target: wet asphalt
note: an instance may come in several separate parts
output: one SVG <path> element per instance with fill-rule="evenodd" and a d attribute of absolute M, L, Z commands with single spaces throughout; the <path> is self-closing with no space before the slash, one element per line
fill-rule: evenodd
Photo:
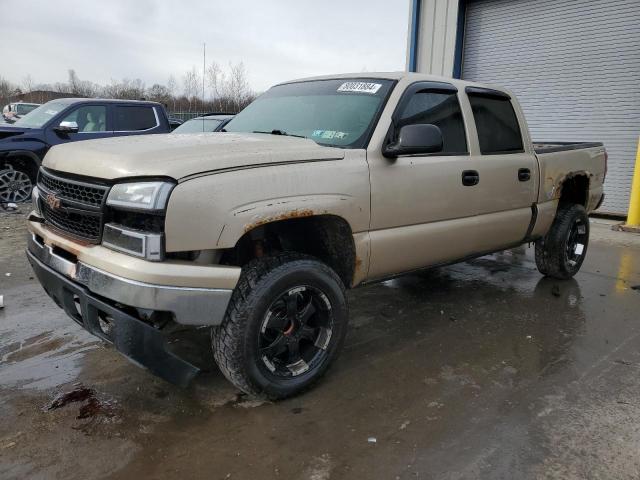
<path fill-rule="evenodd" d="M 531 249 L 525 247 L 350 291 L 351 324 L 343 354 L 318 386 L 300 397 L 276 403 L 264 403 L 239 394 L 214 367 L 205 331 L 182 340 L 206 370 L 188 389 L 175 388 L 134 365 L 71 322 L 49 299 L 33 278 L 24 255 L 24 215 L 0 214 L 0 291 L 6 305 L 0 312 L 0 479 L 46 478 L 75 479 L 115 478 L 300 479 L 492 479 L 566 478 L 638 479 L 640 475 L 640 290 L 631 288 L 640 284 L 640 235 L 610 232 L 608 225 L 595 224 L 585 264 L 574 280 L 560 282 L 542 278 L 536 270 Z"/>

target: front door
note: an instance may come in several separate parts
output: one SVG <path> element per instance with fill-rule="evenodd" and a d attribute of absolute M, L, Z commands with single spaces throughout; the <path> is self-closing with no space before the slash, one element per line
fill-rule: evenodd
<path fill-rule="evenodd" d="M 47 134 L 49 141 L 52 145 L 63 143 L 102 138 L 114 136 L 113 134 L 109 119 L 109 108 L 105 105 L 82 105 L 72 110 L 53 125 L 49 127 Z M 78 133 L 66 133 L 62 134 L 58 133 L 54 130 L 61 122 L 75 122 L 78 126 Z"/>
<path fill-rule="evenodd" d="M 443 134 L 443 150 L 436 154 L 400 156 L 394 159 L 385 159 L 380 151 L 368 151 L 371 187 L 371 225 L 370 238 L 371 250 L 369 279 L 381 278 L 393 274 L 454 260 L 473 253 L 476 249 L 476 211 L 474 185 L 463 183 L 462 172 L 473 170 L 474 159 L 469 156 L 468 140 L 457 91 L 451 84 L 438 82 L 419 82 L 409 86 L 403 95 L 393 116 L 393 127 L 396 131 L 404 125 L 420 123 L 437 125 Z"/>

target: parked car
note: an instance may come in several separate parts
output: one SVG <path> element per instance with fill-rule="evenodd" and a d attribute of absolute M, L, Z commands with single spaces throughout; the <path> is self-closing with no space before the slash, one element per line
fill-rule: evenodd
<path fill-rule="evenodd" d="M 170 128 L 170 131 L 173 132 L 173 131 L 184 123 L 182 120 L 176 117 L 169 114 L 168 116 L 168 120 Z"/>
<path fill-rule="evenodd" d="M 171 351 L 165 337 L 176 325 L 211 326 L 214 358 L 224 375 L 238 388 L 253 395 L 281 398 L 296 394 L 316 381 L 336 358 L 344 341 L 348 320 L 346 289 L 421 269 L 451 263 L 532 242 L 539 271 L 556 279 L 570 279 L 581 268 L 589 243 L 589 214 L 602 202 L 607 155 L 601 143 L 532 142 L 520 105 L 510 91 L 475 83 L 403 72 L 330 76 L 280 84 L 267 91 L 226 125 L 227 133 L 204 136 L 175 136 L 103 141 L 57 146 L 48 153 L 40 173 L 35 209 L 29 220 L 28 257 L 44 290 L 82 326 L 165 379 L 185 385 L 199 370 Z"/>
<path fill-rule="evenodd" d="M 221 131 L 224 127 L 234 116 L 234 114 L 219 113 L 213 113 L 203 116 L 194 118 L 187 121 L 173 131 L 173 133 L 180 134 L 194 133 L 213 132 Z"/>
<path fill-rule="evenodd" d="M 20 118 L 37 108 L 41 104 L 20 102 L 10 103 L 4 106 L 2 112 L 2 117 L 5 123 L 11 124 Z"/>
<path fill-rule="evenodd" d="M 51 146 L 60 144 L 84 140 L 120 136 L 166 133 L 170 131 L 166 113 L 162 105 L 152 102 L 92 99 L 57 99 L 38 107 L 11 125 L 0 125 L 0 202 L 21 202 L 29 200 L 42 159 Z"/>

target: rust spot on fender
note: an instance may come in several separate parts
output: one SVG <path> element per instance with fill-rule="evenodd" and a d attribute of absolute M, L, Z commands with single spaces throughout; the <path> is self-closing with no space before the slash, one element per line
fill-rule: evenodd
<path fill-rule="evenodd" d="M 309 217 L 314 215 L 314 211 L 310 209 L 297 209 L 290 211 L 277 215 L 261 218 L 254 222 L 245 225 L 244 229 L 245 233 L 259 226 L 270 223 L 278 221 L 299 218 Z"/>
<path fill-rule="evenodd" d="M 362 259 L 361 259 L 357 256 L 356 255 L 355 262 L 355 270 L 356 272 L 359 271 L 362 265 Z"/>

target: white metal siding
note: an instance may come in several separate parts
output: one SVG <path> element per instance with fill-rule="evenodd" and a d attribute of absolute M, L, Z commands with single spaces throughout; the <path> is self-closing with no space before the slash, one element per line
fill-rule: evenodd
<path fill-rule="evenodd" d="M 603 141 L 609 153 L 609 169 L 605 185 L 606 199 L 601 211 L 626 214 L 640 126 L 640 0 L 571 0 L 477 0 L 468 2 L 467 8 L 463 62 L 463 78 L 502 85 L 514 91 L 522 104 L 534 140 L 571 141 Z"/>
<path fill-rule="evenodd" d="M 418 34 L 417 63 L 417 72 L 450 77 L 453 73 L 454 55 L 457 29 L 458 7 L 459 0 L 421 0 L 421 4 Z M 409 55 L 411 38 L 409 34 L 407 53 L 407 66 L 409 66 Z M 410 10 L 409 27 L 411 33 L 411 20 L 412 14 Z"/>

